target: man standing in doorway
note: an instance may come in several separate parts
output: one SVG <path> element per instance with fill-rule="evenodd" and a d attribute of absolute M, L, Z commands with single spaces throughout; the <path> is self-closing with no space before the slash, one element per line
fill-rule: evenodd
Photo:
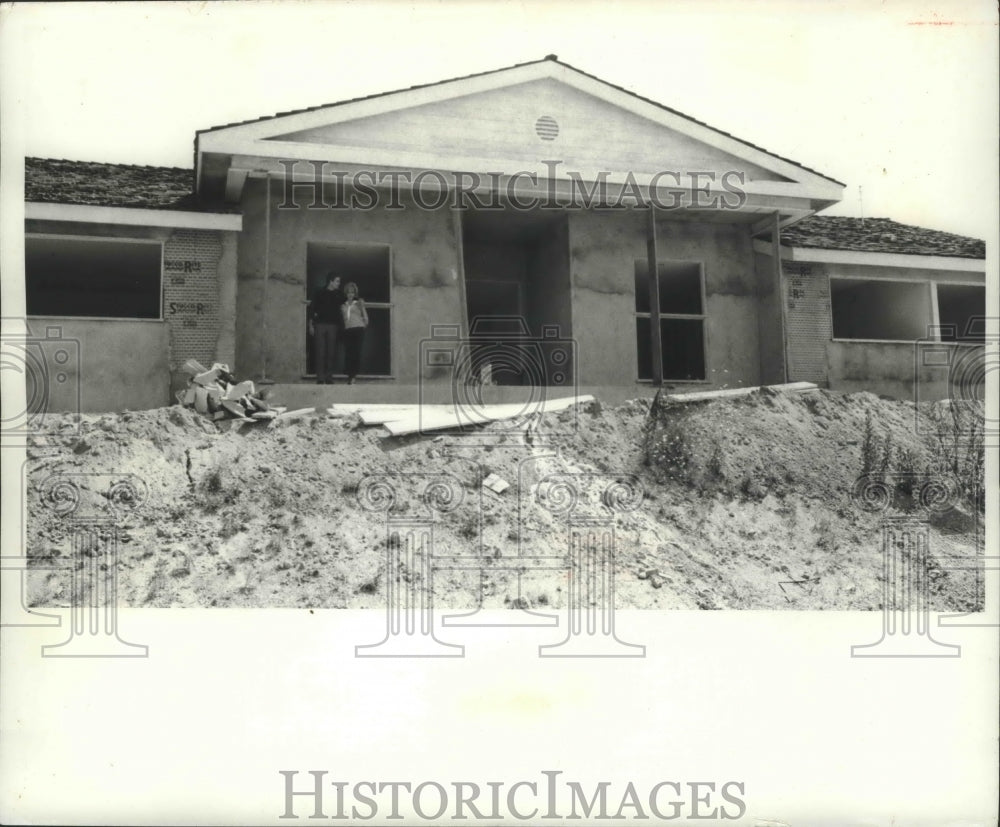
<path fill-rule="evenodd" d="M 337 350 L 344 322 L 341 308 L 345 301 L 345 295 L 340 288 L 341 278 L 332 272 L 328 275 L 325 289 L 320 291 L 313 300 L 310 310 L 310 331 L 313 335 L 316 379 L 316 384 L 332 384 L 336 361 Z"/>

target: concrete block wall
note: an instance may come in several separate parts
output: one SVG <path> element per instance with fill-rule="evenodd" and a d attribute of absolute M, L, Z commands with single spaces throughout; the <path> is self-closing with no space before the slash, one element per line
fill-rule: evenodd
<path fill-rule="evenodd" d="M 69 359 L 47 374 L 45 406 L 52 412 L 72 411 L 97 412 L 154 408 L 171 403 L 171 380 L 169 358 L 170 335 L 167 322 L 163 320 L 90 319 L 45 316 L 28 318 L 28 328 L 41 353 L 48 354 L 56 349 L 65 350 Z M 113 238 L 158 240 L 166 246 L 172 233 L 168 228 L 123 226 L 118 224 L 29 220 L 25 224 L 26 233 Z M 62 339 L 66 347 L 58 344 L 57 339 Z"/>
<path fill-rule="evenodd" d="M 429 336 L 431 324 L 460 324 L 463 318 L 459 280 L 459 247 L 453 215 L 449 209 L 425 210 L 403 199 L 402 209 L 390 209 L 384 198 L 373 210 L 307 209 L 308 198 L 302 195 L 300 208 L 277 209 L 282 200 L 281 182 L 272 182 L 270 232 L 266 230 L 265 199 L 266 182 L 262 180 L 248 180 L 243 197 L 244 228 L 238 240 L 235 347 L 235 367 L 239 375 L 259 379 L 266 373 L 268 379 L 285 383 L 301 382 L 305 371 L 305 319 L 307 295 L 307 250 L 310 243 L 345 245 L 357 243 L 388 245 L 391 249 L 392 377 L 398 383 L 417 383 L 420 372 L 418 343 Z M 264 278 L 265 259 L 270 261 L 268 279 Z"/>
<path fill-rule="evenodd" d="M 661 216 L 656 222 L 658 260 L 702 261 L 706 300 L 705 312 L 707 317 L 706 381 L 709 386 L 723 388 L 760 385 L 758 310 L 758 278 L 754 268 L 752 242 L 747 225 L 674 221 Z"/>
<path fill-rule="evenodd" d="M 44 317 L 29 318 L 30 343 L 43 358 L 40 363 L 44 368 L 41 376 L 32 375 L 27 378 L 28 409 L 48 412 L 100 412 L 149 409 L 169 404 L 170 377 L 167 360 L 168 330 L 166 322 L 153 320 L 105 320 Z M 31 398 L 34 393 L 41 393 L 33 405 Z"/>
<path fill-rule="evenodd" d="M 827 342 L 830 389 L 847 393 L 866 391 L 903 400 L 922 401 L 935 401 L 947 398 L 971 399 L 976 397 L 975 379 L 982 376 L 979 368 L 983 363 L 984 349 L 978 346 L 941 343 L 871 342 L 867 341 L 850 342 L 845 340 Z M 942 364 L 942 359 L 924 360 L 919 357 L 918 348 L 929 348 L 950 353 L 949 364 Z"/>
<path fill-rule="evenodd" d="M 639 210 L 596 210 L 592 211 L 574 211 L 569 214 L 569 238 L 572 302 L 572 331 L 577 344 L 577 381 L 579 385 L 630 385 L 638 387 L 635 327 L 634 260 L 646 257 L 647 215 Z"/>
<path fill-rule="evenodd" d="M 571 212 L 569 219 L 573 301 L 573 328 L 579 351 L 579 379 L 580 385 L 645 387 L 638 382 L 635 325 L 635 260 L 646 260 L 648 215 L 641 210 Z M 747 226 L 670 220 L 659 216 L 656 223 L 658 260 L 701 261 L 705 280 L 707 337 L 705 382 L 687 383 L 701 388 L 746 386 L 760 384 L 758 309 L 760 275 L 755 269 L 750 235 Z"/>

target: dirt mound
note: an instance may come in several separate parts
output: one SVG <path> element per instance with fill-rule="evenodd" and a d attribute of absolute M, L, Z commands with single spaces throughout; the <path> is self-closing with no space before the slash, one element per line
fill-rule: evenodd
<path fill-rule="evenodd" d="M 807 498 L 838 501 L 852 488 L 863 468 L 862 449 L 867 422 L 871 422 L 877 440 L 891 434 L 890 452 L 906 453 L 920 469 L 931 464 L 931 448 L 917 432 L 914 406 L 881 399 L 870 393 L 842 395 L 817 391 L 793 394 L 765 390 L 747 396 L 704 403 L 658 403 L 645 441 L 650 464 L 659 479 L 683 480 L 704 490 L 759 500 L 770 494 L 780 497 L 795 493 Z"/>
<path fill-rule="evenodd" d="M 639 400 L 611 409 L 594 403 L 547 416 L 564 434 L 543 442 L 537 435 L 553 430 L 532 417 L 482 427 L 474 444 L 441 436 L 384 437 L 382 428 L 365 428 L 356 417 L 331 418 L 324 412 L 227 432 L 182 407 L 84 417 L 77 428 L 69 418 L 54 417 L 30 444 L 27 482 L 29 556 L 68 561 L 72 555 L 71 531 L 46 500 L 46 481 L 67 473 L 99 493 L 109 474 L 133 474 L 145 483 L 145 501 L 119 523 L 119 603 L 131 606 L 290 606 L 367 608 L 384 605 L 389 517 L 425 516 L 429 485 L 436 484 L 434 554 L 467 556 L 485 567 L 443 570 L 435 576 L 435 601 L 443 608 L 565 605 L 565 572 L 535 567 L 519 579 L 509 557 L 557 559 L 567 555 L 566 523 L 542 496 L 542 485 L 562 480 L 607 479 L 629 504 L 617 509 L 617 606 L 645 608 L 880 608 L 882 598 L 880 517 L 856 507 L 850 493 L 866 461 L 879 472 L 879 452 L 927 473 L 936 456 L 934 440 L 917 432 L 913 406 L 864 394 L 844 396 L 823 391 L 790 396 L 766 391 L 749 396 L 680 405 Z M 975 509 L 959 508 L 932 526 L 931 551 L 942 562 L 932 579 L 933 604 L 939 609 L 972 610 L 982 603 L 976 572 L 949 570 L 947 559 L 976 554 Z M 66 605 L 67 577 L 58 571 L 34 571 L 30 579 L 32 604 Z M 588 506 L 580 483 L 576 514 L 603 513 L 600 496 Z M 500 495 L 484 488 L 481 481 L 492 472 L 512 485 Z"/>

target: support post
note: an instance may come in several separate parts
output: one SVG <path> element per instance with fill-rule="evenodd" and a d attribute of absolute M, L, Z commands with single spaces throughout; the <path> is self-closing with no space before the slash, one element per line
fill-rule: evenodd
<path fill-rule="evenodd" d="M 467 293 L 465 275 L 464 256 L 463 221 L 463 208 L 452 208 L 452 220 L 456 246 L 456 254 L 458 290 L 460 306 L 461 335 L 464 340 L 469 338 L 469 327 Z M 434 323 L 443 321 L 435 318 Z"/>
<path fill-rule="evenodd" d="M 266 176 L 265 201 L 265 237 L 264 268 L 262 292 L 261 355 L 261 380 L 267 380 L 267 349 L 269 340 L 268 333 L 268 285 L 270 265 L 270 242 L 271 236 L 270 225 L 271 203 L 271 176 L 268 172 Z"/>
<path fill-rule="evenodd" d="M 648 209 L 647 262 L 650 316 L 651 351 L 652 377 L 654 385 L 663 386 L 662 342 L 660 319 L 660 304 L 658 274 L 658 260 L 655 215 L 655 208 L 651 205 Z"/>
<path fill-rule="evenodd" d="M 788 353 L 787 330 L 787 314 L 786 299 L 782 275 L 780 248 L 780 213 L 776 210 L 773 215 L 771 231 L 775 291 L 780 304 L 781 331 L 782 341 L 782 383 L 788 383 Z"/>

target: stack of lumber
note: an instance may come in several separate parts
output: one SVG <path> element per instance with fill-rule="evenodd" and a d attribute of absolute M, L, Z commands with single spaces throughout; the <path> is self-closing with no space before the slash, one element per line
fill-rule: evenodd
<path fill-rule="evenodd" d="M 266 422 L 274 419 L 286 409 L 272 406 L 266 401 L 265 394 L 257 392 L 252 381 L 237 382 L 226 364 L 216 363 L 208 370 L 194 359 L 190 359 L 182 367 L 182 371 L 189 376 L 187 389 L 176 392 L 177 399 L 180 404 L 193 409 L 214 421 L 233 420 L 244 422 Z"/>
<path fill-rule="evenodd" d="M 457 429 L 537 413 L 550 413 L 566 409 L 578 404 L 594 401 L 591 395 L 582 395 L 549 400 L 539 403 L 516 403 L 470 406 L 446 404 L 401 405 L 397 404 L 336 404 L 329 407 L 328 414 L 335 417 L 357 414 L 363 425 L 382 425 L 392 437 L 431 431 Z"/>

